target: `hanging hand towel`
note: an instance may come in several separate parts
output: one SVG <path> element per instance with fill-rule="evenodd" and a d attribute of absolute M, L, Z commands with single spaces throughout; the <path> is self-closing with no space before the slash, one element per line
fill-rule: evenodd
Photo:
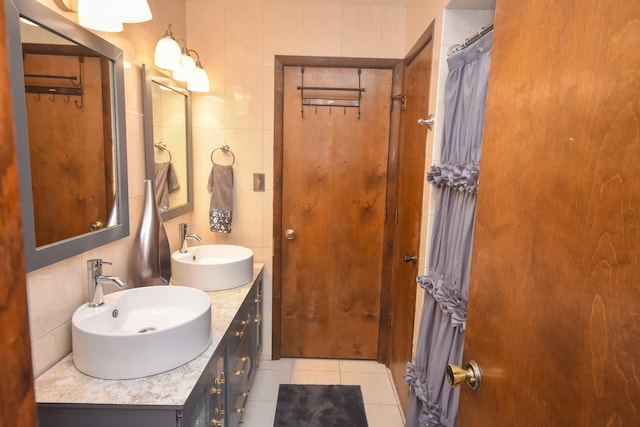
<path fill-rule="evenodd" d="M 208 188 L 211 193 L 210 209 L 209 213 L 210 223 L 210 230 L 215 232 L 230 233 L 231 229 L 233 202 L 233 170 L 231 165 L 223 165 L 213 164 L 208 183 Z"/>
<path fill-rule="evenodd" d="M 179 185 L 176 174 L 172 166 L 171 162 L 166 162 L 162 163 L 155 163 L 154 177 L 156 198 L 156 202 L 161 212 L 169 209 L 169 193 L 178 189 Z"/>

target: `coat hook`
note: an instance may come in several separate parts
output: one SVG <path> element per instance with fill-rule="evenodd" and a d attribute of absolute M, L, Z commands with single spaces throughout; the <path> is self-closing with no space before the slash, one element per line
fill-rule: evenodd
<path fill-rule="evenodd" d="M 55 102 L 55 98 L 56 100 L 55 96 L 56 96 L 54 93 L 53 95 L 48 97 L 50 102 Z"/>
<path fill-rule="evenodd" d="M 36 101 L 40 101 L 40 95 L 38 92 L 38 94 L 33 96 L 33 99 Z"/>

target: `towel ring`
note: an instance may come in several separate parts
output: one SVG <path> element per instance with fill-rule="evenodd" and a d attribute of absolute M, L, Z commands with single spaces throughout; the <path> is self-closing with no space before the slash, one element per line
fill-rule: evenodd
<path fill-rule="evenodd" d="M 236 158 L 234 154 L 231 150 L 227 144 L 224 145 L 224 146 L 217 148 L 212 151 L 210 156 L 211 162 L 212 164 L 216 164 L 215 163 L 213 159 L 214 153 L 218 151 L 221 151 L 226 154 L 231 154 L 232 158 L 232 161 L 230 166 L 234 166 Z"/>
<path fill-rule="evenodd" d="M 166 144 L 161 141 L 162 142 L 156 143 L 155 142 L 154 147 L 158 149 L 160 151 L 166 151 L 169 155 L 169 162 L 172 162 L 172 157 L 171 153 L 166 146 Z"/>

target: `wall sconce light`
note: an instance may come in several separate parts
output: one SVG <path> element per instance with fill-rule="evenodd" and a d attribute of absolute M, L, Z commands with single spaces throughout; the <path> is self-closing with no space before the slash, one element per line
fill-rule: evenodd
<path fill-rule="evenodd" d="M 181 66 L 182 60 L 182 52 L 176 40 L 173 35 L 171 23 L 168 28 L 164 36 L 156 44 L 154 55 L 154 64 L 158 67 L 163 69 L 172 70 L 172 71 L 177 69 Z"/>
<path fill-rule="evenodd" d="M 167 31 L 163 37 L 158 41 L 155 49 L 154 60 L 154 64 L 158 67 L 167 70 L 173 71 L 173 79 L 180 81 L 187 82 L 187 89 L 194 92 L 209 92 L 210 88 L 209 79 L 207 74 L 202 65 L 197 51 L 187 48 L 186 41 L 183 48 L 181 49 L 173 34 L 171 24 L 169 24 Z M 191 54 L 192 52 L 197 56 L 195 62 Z"/>
<path fill-rule="evenodd" d="M 209 92 L 210 88 L 209 78 L 206 72 L 203 67 L 198 54 L 196 51 L 192 51 L 197 55 L 196 68 L 193 74 L 192 78 L 187 81 L 187 89 L 194 92 Z"/>
<path fill-rule="evenodd" d="M 123 30 L 123 23 L 131 23 L 144 22 L 153 18 L 147 0 L 54 0 L 55 4 L 62 10 L 66 12 L 74 12 L 78 13 L 78 22 L 81 26 L 99 31 L 110 32 L 119 32 Z"/>
<path fill-rule="evenodd" d="M 187 47 L 185 41 L 185 45 L 182 50 L 181 61 L 181 65 L 173 71 L 173 78 L 178 81 L 187 82 L 192 78 L 194 73 L 196 69 L 196 63 L 189 53 L 190 51 Z M 197 52 L 190 50 L 193 52 L 197 53 Z"/>

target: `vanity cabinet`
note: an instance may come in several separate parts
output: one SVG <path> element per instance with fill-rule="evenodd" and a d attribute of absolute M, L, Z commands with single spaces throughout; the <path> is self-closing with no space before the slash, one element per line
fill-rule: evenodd
<path fill-rule="evenodd" d="M 212 321 L 212 344 L 205 352 L 192 361 L 171 371 L 144 378 L 128 380 L 102 380 L 86 376 L 74 368 L 71 354 L 37 379 L 35 383 L 39 422 L 39 427 L 113 427 L 203 427 L 208 426 L 239 427 L 258 363 L 262 344 L 262 265 L 255 265 L 253 282 L 237 289 L 209 293 L 212 301 Z"/>
<path fill-rule="evenodd" d="M 225 426 L 225 390 L 224 386 L 225 382 L 225 359 L 224 348 L 218 348 L 212 357 L 186 403 L 184 410 L 176 412 L 176 427 L 184 427 Z"/>
<path fill-rule="evenodd" d="M 251 375 L 251 301 L 248 297 L 232 324 L 227 342 L 227 360 L 228 372 L 227 393 L 229 416 L 228 415 L 229 427 L 234 427 L 238 425 L 244 411 L 245 404 L 249 395 L 249 379 Z"/>
<path fill-rule="evenodd" d="M 261 333 L 262 317 L 262 281 L 260 276 L 255 283 L 237 314 L 229 330 L 227 340 L 227 377 L 228 427 L 236 427 L 240 424 L 250 392 L 250 387 L 258 365 L 262 343 Z"/>

